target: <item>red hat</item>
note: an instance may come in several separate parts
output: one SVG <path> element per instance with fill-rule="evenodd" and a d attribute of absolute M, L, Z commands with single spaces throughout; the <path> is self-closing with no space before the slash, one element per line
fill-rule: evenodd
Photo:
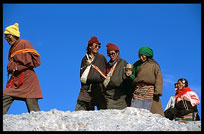
<path fill-rule="evenodd" d="M 98 42 L 100 41 L 98 41 L 97 37 L 90 37 L 92 38 L 88 41 L 88 45 L 90 45 L 94 43 L 95 43 L 102 44 Z"/>
<path fill-rule="evenodd" d="M 119 52 L 119 47 L 114 44 L 110 43 L 109 42 L 106 46 L 107 48 L 107 52 L 114 50 L 118 50 Z"/>

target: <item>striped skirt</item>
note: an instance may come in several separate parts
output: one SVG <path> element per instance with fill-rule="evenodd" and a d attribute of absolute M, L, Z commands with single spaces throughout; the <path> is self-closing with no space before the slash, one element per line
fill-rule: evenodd
<path fill-rule="evenodd" d="M 181 117 L 175 117 L 175 121 L 178 121 L 180 123 L 188 123 L 190 121 L 195 121 L 196 119 L 195 120 L 196 116 L 196 112 L 192 113 L 190 113 Z"/>
<path fill-rule="evenodd" d="M 146 85 L 144 86 L 136 86 L 135 91 L 133 93 L 133 98 L 131 99 L 138 99 L 142 100 L 147 99 L 153 99 L 154 90 L 154 86 L 150 85 Z"/>

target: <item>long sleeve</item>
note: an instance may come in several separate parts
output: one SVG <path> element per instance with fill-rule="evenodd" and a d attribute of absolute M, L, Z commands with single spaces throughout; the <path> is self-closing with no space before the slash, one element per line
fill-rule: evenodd
<path fill-rule="evenodd" d="M 175 96 L 171 96 L 166 106 L 165 111 L 170 108 L 174 108 L 175 104 Z"/>
<path fill-rule="evenodd" d="M 155 65 L 155 93 L 160 95 L 161 96 L 162 96 L 163 82 L 163 80 L 161 72 L 159 67 L 156 63 Z"/>
<path fill-rule="evenodd" d="M 9 74 L 11 73 L 12 75 L 7 83 L 7 85 L 3 93 L 7 95 L 12 96 L 23 98 L 43 98 L 39 81 L 37 76 L 34 70 L 32 69 L 39 66 L 41 62 L 39 53 L 35 50 L 30 42 L 19 38 L 15 44 L 10 47 L 8 58 L 9 56 L 9 62 L 7 66 L 7 70 Z"/>
<path fill-rule="evenodd" d="M 17 63 L 17 67 L 20 72 L 22 69 L 31 68 L 31 67 L 33 68 L 38 67 L 41 63 L 40 59 L 40 55 L 37 54 L 33 52 L 29 52 L 25 53 L 21 53 L 17 54 L 13 57 L 15 62 Z M 31 43 L 27 41 L 24 41 L 22 45 L 24 45 L 24 48 L 21 50 L 30 49 L 34 49 Z"/>
<path fill-rule="evenodd" d="M 200 101 L 198 95 L 193 91 L 189 91 L 191 92 L 187 92 L 187 93 L 183 95 L 186 96 L 189 100 L 190 98 L 191 105 L 194 106 L 200 104 Z"/>
<path fill-rule="evenodd" d="M 40 56 L 37 52 L 36 49 L 35 51 L 32 45 L 29 41 L 23 40 L 22 40 L 20 44 L 19 44 L 17 48 L 11 55 L 12 56 L 9 62 L 13 62 L 11 63 L 13 64 L 9 63 L 8 65 L 8 69 L 9 71 L 13 70 L 13 69 L 21 72 L 22 71 L 26 69 L 33 68 L 40 66 L 41 62 L 40 60 Z M 12 55 L 13 53 L 13 57 Z"/>

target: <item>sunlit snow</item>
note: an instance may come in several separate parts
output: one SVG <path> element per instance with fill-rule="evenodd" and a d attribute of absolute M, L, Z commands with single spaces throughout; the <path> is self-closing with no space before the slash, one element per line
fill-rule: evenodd
<path fill-rule="evenodd" d="M 122 110 L 106 110 L 84 111 L 76 111 L 72 112 L 68 111 L 60 111 L 56 109 L 53 109 L 49 111 L 45 111 L 26 113 L 21 114 L 17 115 L 13 115 L 9 114 L 3 115 L 3 131 L 201 131 L 201 121 L 193 121 L 186 124 L 168 120 L 168 119 L 158 114 L 154 114 L 144 109 L 139 109 L 128 107 Z"/>

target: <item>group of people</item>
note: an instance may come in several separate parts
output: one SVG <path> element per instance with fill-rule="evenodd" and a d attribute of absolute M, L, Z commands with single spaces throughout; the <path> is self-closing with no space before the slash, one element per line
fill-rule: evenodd
<path fill-rule="evenodd" d="M 96 36 L 91 38 L 88 42 L 86 55 L 83 58 L 81 62 L 81 68 L 80 73 L 81 87 L 76 106 L 75 110 L 94 110 L 95 105 L 99 109 L 123 109 L 127 107 L 143 108 L 149 110 L 153 113 L 164 115 L 160 99 L 160 96 L 162 96 L 162 92 L 163 80 L 161 73 L 160 68 L 158 64 L 153 58 L 153 52 L 151 48 L 147 47 L 141 47 L 138 52 L 140 60 L 136 61 L 133 65 L 129 64 L 123 59 L 119 56 L 120 50 L 118 46 L 112 43 L 109 43 L 106 45 L 107 49 L 107 55 L 111 58 L 108 62 L 105 57 L 105 56 L 99 53 L 98 51 L 101 45 Z"/>
<path fill-rule="evenodd" d="M 81 87 L 77 101 L 75 111 L 80 110 L 94 110 L 96 106 L 98 110 L 103 109 L 123 109 L 127 107 L 143 108 L 149 110 L 150 112 L 159 114 L 172 120 L 177 116 L 182 116 L 191 113 L 197 112 L 197 106 L 200 102 L 197 94 L 186 85 L 181 88 L 179 82 L 184 82 L 179 79 L 177 83 L 179 88 L 176 91 L 174 106 L 169 110 L 170 106 L 163 111 L 160 96 L 162 96 L 163 80 L 159 64 L 153 59 L 153 50 L 147 46 L 139 48 L 138 55 L 139 59 L 132 65 L 130 64 L 119 56 L 120 50 L 118 46 L 112 43 L 107 43 L 107 55 L 111 58 L 108 62 L 104 55 L 98 52 L 101 46 L 101 44 L 97 37 L 93 36 L 88 42 L 86 55 L 82 58 L 80 72 Z M 20 34 L 18 24 L 17 22 L 13 25 L 6 27 L 4 34 L 5 34 L 5 40 L 11 45 L 8 56 L 9 62 L 7 66 L 8 77 L 11 76 L 7 83 L 5 90 L 3 92 L 3 114 L 6 114 L 14 100 L 20 100 L 25 101 L 29 112 L 32 111 L 40 111 L 38 103 L 38 99 L 42 99 L 42 94 L 39 82 L 34 70 L 34 69 L 40 65 L 40 56 L 29 41 L 20 39 Z M 186 109 L 186 105 L 181 104 L 187 104 L 188 112 L 182 112 L 186 114 L 177 114 L 181 107 Z M 180 103 L 184 100 L 185 98 L 185 103 Z M 189 111 L 189 109 L 194 109 Z"/>

